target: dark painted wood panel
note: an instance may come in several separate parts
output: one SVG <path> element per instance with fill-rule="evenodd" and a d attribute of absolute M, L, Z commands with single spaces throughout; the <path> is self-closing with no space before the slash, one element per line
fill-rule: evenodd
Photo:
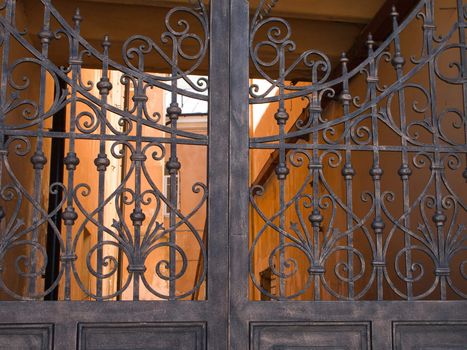
<path fill-rule="evenodd" d="M 258 346 L 254 347 L 254 336 L 253 327 L 259 325 L 279 325 L 286 326 L 292 324 L 321 324 L 348 325 L 366 323 L 371 324 L 370 334 L 371 350 L 394 350 L 394 335 L 393 328 L 395 324 L 417 323 L 437 325 L 441 321 L 450 325 L 467 323 L 467 303 L 463 301 L 425 301 L 403 302 L 387 301 L 375 302 L 371 301 L 349 302 L 321 302 L 289 301 L 287 302 L 250 302 L 237 308 L 237 313 L 232 315 L 232 320 L 238 328 L 248 325 L 249 334 L 248 338 L 249 344 L 238 347 L 232 347 L 232 349 L 242 349 L 257 350 Z M 334 346 L 327 344 L 277 343 L 271 345 L 282 346 L 292 346 L 292 350 L 310 350 L 305 347 L 327 346 Z M 338 328 L 329 336 L 340 337 L 340 332 Z M 277 331 L 274 335 L 274 339 L 280 339 L 281 335 Z M 293 346 L 302 346 L 306 349 L 294 349 Z M 427 350 L 423 348 L 409 348 L 411 350 Z M 259 347 L 259 350 L 268 349 L 276 349 L 269 347 L 263 348 Z M 440 347 L 428 350 L 447 349 Z M 464 327 L 459 333 L 466 332 Z M 296 337 L 292 332 L 290 337 Z M 467 350 L 467 346 L 464 346 L 463 350 Z M 435 346 L 434 343 L 428 346 Z M 349 347 L 352 350 L 356 348 Z"/>
<path fill-rule="evenodd" d="M 316 346 L 318 347 L 313 346 L 309 347 L 310 346 L 279 346 L 272 349 L 277 350 L 348 350 L 348 348 L 346 347 L 324 346 Z"/>
<path fill-rule="evenodd" d="M 463 350 L 467 349 L 467 322 L 394 322 L 393 326 L 394 342 L 394 350 L 410 350 L 414 349 L 427 350 Z"/>
<path fill-rule="evenodd" d="M 250 348 L 253 350 L 366 350 L 371 349 L 371 326 L 369 322 L 358 322 L 354 323 L 338 322 L 304 323 L 299 322 L 297 323 L 253 323 L 250 328 L 251 343 Z"/>
<path fill-rule="evenodd" d="M 110 324 L 80 324 L 78 328 L 78 336 L 79 340 L 78 349 L 83 350 L 164 350 L 172 349 L 183 350 L 202 350 L 206 349 L 206 337 L 205 324 L 201 323 L 185 323 L 181 324 L 173 323 L 155 323 L 151 324 L 145 323 L 138 324 L 132 323 Z"/>
<path fill-rule="evenodd" d="M 0 350 L 53 350 L 53 325 L 49 324 L 22 324 L 24 325 L 18 324 L 13 325 L 11 324 L 2 324 L 0 327 Z"/>

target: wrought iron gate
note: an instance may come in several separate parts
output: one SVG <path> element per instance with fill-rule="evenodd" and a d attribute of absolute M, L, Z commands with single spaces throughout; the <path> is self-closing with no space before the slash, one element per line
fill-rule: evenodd
<path fill-rule="evenodd" d="M 2 225 L 0 257 L 2 299 L 24 301 L 3 301 L 1 305 L 0 348 L 11 349 L 203 349 L 222 349 L 227 347 L 227 286 L 228 266 L 224 261 L 228 255 L 227 240 L 228 145 L 223 142 L 223 130 L 228 130 L 228 89 L 223 80 L 226 71 L 223 58 L 228 56 L 228 43 L 218 45 L 227 35 L 228 1 L 217 1 L 209 10 L 202 0 L 164 10 L 156 36 L 133 35 L 121 43 L 105 35 L 98 44 L 86 41 L 86 4 L 69 17 L 65 14 L 70 2 L 8 0 L 1 3 L 1 45 L 2 55 L 1 88 Z M 187 98 L 203 104 L 215 118 L 207 118 L 206 111 L 195 116 L 182 108 Z M 198 150 L 198 163 L 211 164 L 208 176 L 202 164 L 189 164 L 191 150 Z M 220 73 L 210 77 L 194 76 L 201 68 Z M 179 201 L 179 188 L 185 189 L 183 195 L 190 198 L 189 206 Z M 185 120 L 199 118 L 197 130 L 187 127 Z M 36 14 L 25 24 L 22 15 L 26 10 Z"/>
<path fill-rule="evenodd" d="M 232 90 L 232 100 L 240 99 L 254 105 L 268 103 L 269 108 L 256 130 L 240 121 L 240 117 L 248 113 L 246 102 L 232 105 L 231 142 L 231 189 L 240 189 L 230 201 L 231 269 L 231 348 L 239 349 L 462 349 L 467 347 L 466 308 L 465 242 L 466 228 L 465 184 L 466 122 L 466 2 L 418 1 L 404 19 L 400 17 L 396 8 L 387 7 L 379 21 L 393 30 L 387 37 L 366 36 L 363 55 L 359 60 L 345 54 L 336 59 L 314 48 L 295 53 L 301 43 L 294 42 L 294 33 L 301 30 L 273 13 L 276 1 L 266 1 L 251 18 L 246 17 L 247 8 L 232 8 L 232 31 L 246 42 L 232 42 L 234 53 L 249 51 L 249 57 L 231 57 L 232 86 L 245 86 L 250 76 L 238 73 L 250 62 L 250 75 L 262 78 L 262 84 L 250 83 L 249 92 Z M 242 167 L 249 155 L 250 164 L 262 163 L 261 171 L 245 173 Z M 446 7 L 450 8 L 448 19 L 442 19 Z M 250 216 L 249 226 L 239 219 Z M 250 210 L 240 203 L 251 202 Z"/>
<path fill-rule="evenodd" d="M 465 187 L 467 176 L 467 54 L 466 39 L 467 5 L 463 0 L 422 0 L 401 20 L 396 7 L 386 13 L 393 30 L 386 38 L 367 37 L 365 57 L 356 62 L 344 53 L 337 61 L 316 49 L 295 53 L 294 27 L 273 13 L 277 0 L 263 0 L 255 5 L 243 0 L 192 1 L 169 9 L 154 25 L 162 27 L 158 37 L 137 34 L 118 44 L 106 35 L 99 44 L 86 40 L 84 11 L 68 16 L 51 0 L 5 0 L 0 6 L 1 91 L 0 142 L 0 298 L 0 348 L 17 349 L 352 349 L 467 349 L 467 253 Z M 268 126 L 267 132 L 256 133 L 249 121 L 250 105 L 268 104 L 275 111 L 262 119 Z M 24 7 L 40 15 L 40 22 L 22 23 L 22 14 Z M 180 98 L 206 105 L 209 111 L 192 113 Z M 254 174 L 249 165 L 256 160 L 262 164 L 261 172 Z M 448 7 L 450 16 L 440 22 L 440 8 Z M 250 80 L 252 76 L 262 79 L 262 86 Z M 257 7 L 250 17 L 250 5 Z"/>

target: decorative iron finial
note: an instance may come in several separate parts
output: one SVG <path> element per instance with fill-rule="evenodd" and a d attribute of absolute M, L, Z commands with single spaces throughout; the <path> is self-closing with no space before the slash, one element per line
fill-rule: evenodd
<path fill-rule="evenodd" d="M 75 23 L 76 27 L 77 26 L 83 21 L 83 18 L 80 13 L 80 9 L 78 8 L 77 8 L 73 17 L 74 18 L 72 18 Z"/>
<path fill-rule="evenodd" d="M 276 5 L 279 1 L 280 0 L 266 0 L 263 5 L 260 11 L 259 15 L 259 19 L 261 20 L 270 15 L 270 14 L 272 10 Z"/>
<path fill-rule="evenodd" d="M 341 55 L 340 62 L 343 64 L 347 64 L 349 61 L 345 52 L 342 52 Z"/>
<path fill-rule="evenodd" d="M 373 49 L 373 47 L 375 43 L 373 39 L 373 37 L 371 33 L 368 34 L 368 40 L 367 38 L 366 44 L 369 49 Z"/>
<path fill-rule="evenodd" d="M 103 40 L 102 45 L 104 49 L 108 49 L 111 45 L 110 38 L 109 40 L 109 35 L 105 35 Z"/>

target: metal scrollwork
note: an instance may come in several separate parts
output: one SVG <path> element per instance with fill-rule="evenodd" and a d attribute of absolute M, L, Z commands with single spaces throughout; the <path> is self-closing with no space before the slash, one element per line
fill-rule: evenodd
<path fill-rule="evenodd" d="M 17 28 L 16 17 L 17 5 L 15 1 L 7 0 L 0 7 L 1 90 L 0 101 L 0 290 L 13 299 L 33 300 L 43 299 L 59 290 L 59 298 L 66 300 L 79 298 L 91 300 L 125 299 L 136 300 L 147 298 L 171 300 L 193 298 L 206 280 L 207 253 L 203 233 L 193 222 L 194 216 L 205 211 L 208 194 L 208 187 L 199 181 L 191 184 L 192 197 L 196 199 L 191 208 L 181 208 L 174 193 L 166 193 L 161 184 L 165 166 L 170 189 L 176 190 L 181 165 L 177 155 L 181 145 L 189 145 L 204 150 L 208 143 L 208 135 L 180 128 L 177 123 L 183 112 L 177 101 L 179 95 L 207 102 L 209 85 L 207 77 L 192 78 L 192 74 L 206 61 L 209 44 L 209 17 L 204 1 L 195 1 L 190 5 L 170 8 L 165 17 L 165 30 L 158 39 L 140 35 L 132 35 L 122 45 L 119 58 L 110 55 L 111 39 L 106 36 L 99 48 L 92 46 L 81 34 L 83 17 L 78 9 L 70 22 L 62 17 L 50 0 L 38 0 L 43 11 L 43 23 L 39 34 L 39 47 L 30 40 L 30 33 Z M 62 180 L 48 184 L 48 170 L 60 164 L 51 164 L 54 144 L 58 140 L 64 144 Z M 133 94 L 125 107 L 109 102 L 109 95 L 114 88 L 110 72 L 119 72 L 121 85 Z M 166 112 L 151 110 L 149 93 L 156 88 L 169 92 L 172 102 Z M 57 64 L 49 56 L 53 44 L 68 48 L 68 65 Z M 56 244 L 57 270 L 51 281 L 44 283 L 43 279 L 52 263 L 48 244 Z M 157 55 L 168 74 L 150 74 L 147 57 Z M 178 239 L 181 229 L 184 237 L 190 237 L 191 250 L 199 252 L 199 263 L 189 260 L 186 246 Z M 107 185 L 107 174 L 118 163 L 123 170 L 117 186 Z M 100 77 L 95 81 L 85 79 L 84 68 L 88 61 L 100 70 Z M 84 165 L 93 164 L 87 171 L 97 180 L 89 184 L 77 175 Z M 96 154 L 84 163 L 83 148 L 85 144 L 97 146 Z M 160 182 L 156 181 L 153 168 L 154 164 L 161 164 Z M 64 130 L 57 130 L 51 125 L 62 118 Z M 49 102 L 45 95 L 51 91 L 53 96 Z M 107 217 L 109 212 L 114 214 L 110 223 Z M 191 275 L 193 280 L 185 287 Z"/>
<path fill-rule="evenodd" d="M 393 33 L 377 47 L 370 34 L 367 43 L 368 57 L 351 70 L 347 69 L 349 60 L 344 53 L 338 65 L 332 68 L 330 58 L 316 50 L 308 50 L 286 67 L 286 56 L 296 50 L 291 27 L 286 20 L 265 14 L 263 1 L 252 21 L 250 32 L 250 58 L 258 74 L 269 83 L 261 92 L 255 84 L 250 86 L 250 104 L 273 103 L 279 107 L 275 116 L 278 133 L 250 138 L 250 150 L 269 150 L 275 161 L 268 180 L 260 179 L 251 186 L 250 199 L 253 208 L 249 266 L 250 276 L 257 293 L 278 300 L 298 299 L 305 300 L 465 299 L 467 295 L 466 261 L 467 247 L 465 181 L 466 177 L 467 131 L 467 62 L 465 5 L 457 1 L 457 19 L 441 34 L 435 16 L 436 0 L 422 0 L 405 20 L 399 24 L 397 9 L 392 10 Z M 423 43 L 421 51 L 406 59 L 401 39 L 413 21 L 419 24 L 419 40 Z M 300 62 L 309 69 L 308 84 L 292 84 L 289 77 Z M 284 101 L 307 98 L 308 104 L 300 116 L 290 116 Z M 266 288 L 259 278 L 264 269 L 270 269 L 275 284 Z M 342 107 L 340 112 L 327 113 L 325 102 Z M 366 88 L 362 95 L 351 94 L 356 85 Z M 341 74 L 330 74 L 338 68 Z"/>

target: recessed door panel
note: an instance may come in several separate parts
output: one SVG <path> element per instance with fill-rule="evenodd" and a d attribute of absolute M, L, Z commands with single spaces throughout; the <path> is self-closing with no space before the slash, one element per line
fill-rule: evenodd
<path fill-rule="evenodd" d="M 0 350 L 52 350 L 54 325 L 42 324 L 4 325 L 0 325 Z"/>
<path fill-rule="evenodd" d="M 178 324 L 174 323 L 146 324 L 110 324 L 81 324 L 78 331 L 79 341 L 79 350 L 125 350 L 129 349 L 138 350 L 165 350 L 169 349 L 192 350 L 202 350 L 206 349 L 206 333 L 204 324 Z"/>
<path fill-rule="evenodd" d="M 371 348 L 370 329 L 371 325 L 368 323 L 359 323 L 355 324 L 349 323 L 330 323 L 291 323 L 259 324 L 253 323 L 250 328 L 251 336 L 251 350 L 358 350 L 367 350 Z"/>
<path fill-rule="evenodd" d="M 467 323 L 463 322 L 396 322 L 393 324 L 394 344 L 394 350 L 418 349 L 429 350 L 461 350 L 466 348 L 467 344 Z"/>

